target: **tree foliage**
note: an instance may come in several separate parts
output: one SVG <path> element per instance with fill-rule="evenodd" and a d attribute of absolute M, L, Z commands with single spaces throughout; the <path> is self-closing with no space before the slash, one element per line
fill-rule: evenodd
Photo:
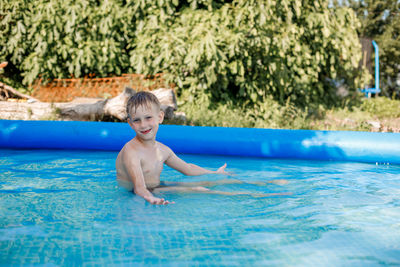
<path fill-rule="evenodd" d="M 333 103 L 336 97 L 333 81 L 342 79 L 353 93 L 364 78 L 357 69 L 361 54 L 357 34 L 358 20 L 349 7 L 330 8 L 327 0 L 261 0 L 239 0 L 233 1 L 191 0 L 184 1 L 174 0 L 107 0 L 103 1 L 91 0 L 74 1 L 70 0 L 5 0 L 0 5 L 0 41 L 1 45 L 0 58 L 10 61 L 22 74 L 24 83 L 29 84 L 40 75 L 45 78 L 76 76 L 80 77 L 92 73 L 101 76 L 131 72 L 152 75 L 163 72 L 167 80 L 176 84 L 179 94 L 186 99 L 220 100 L 224 101 L 241 99 L 249 103 L 257 103 L 271 96 L 280 103 L 285 103 L 289 100 L 301 105 L 316 103 Z"/>
<path fill-rule="evenodd" d="M 76 1 L 70 0 L 64 1 L 52 0 L 19 1 L 10 0 L 3 3 L 1 9 L 2 15 L 0 41 L 4 45 L 0 54 L 19 68 L 26 84 L 30 83 L 40 75 L 44 78 L 51 78 L 58 77 L 63 78 L 72 76 L 81 77 L 90 73 L 95 73 L 102 76 L 112 73 L 119 74 L 123 71 L 129 70 L 129 63 L 127 52 L 130 44 L 128 42 L 133 38 L 135 21 L 134 10 L 129 4 L 123 5 L 117 1 L 100 1 L 88 0 Z"/>
<path fill-rule="evenodd" d="M 400 2 L 396 0 L 348 0 L 341 4 L 352 8 L 361 22 L 361 26 L 358 31 L 361 36 L 374 39 L 379 45 L 380 72 L 381 82 L 380 86 L 383 92 L 386 96 L 400 98 L 400 12 Z"/>
<path fill-rule="evenodd" d="M 182 9 L 179 16 L 175 16 L 167 25 L 151 19 L 145 21 L 143 29 L 138 35 L 137 48 L 130 53 L 131 65 L 135 65 L 138 72 L 145 73 L 166 72 L 171 81 L 175 82 L 189 97 L 198 96 L 228 99 L 232 97 L 248 99 L 252 102 L 262 101 L 268 95 L 274 95 L 279 102 L 284 103 L 288 97 L 297 103 L 308 104 L 314 102 L 329 102 L 335 98 L 335 90 L 330 82 L 334 79 L 345 79 L 352 89 L 361 79 L 356 70 L 361 55 L 359 41 L 356 33 L 357 21 L 352 11 L 347 8 L 329 9 L 327 1 L 299 1 L 284 0 L 279 2 L 273 1 L 236 1 L 222 5 L 217 9 L 208 7 L 196 9 L 190 8 Z"/>

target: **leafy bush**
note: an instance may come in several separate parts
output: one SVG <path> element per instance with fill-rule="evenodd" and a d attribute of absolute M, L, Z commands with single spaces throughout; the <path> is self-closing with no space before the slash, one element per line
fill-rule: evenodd
<path fill-rule="evenodd" d="M 336 97 L 333 81 L 343 79 L 352 93 L 364 77 L 357 70 L 360 54 L 360 47 L 356 31 L 358 23 L 351 9 L 344 7 L 333 9 L 328 6 L 329 0 L 265 0 L 261 1 L 249 0 L 224 1 L 196 0 L 155 0 L 111 0 L 107 1 L 87 0 L 74 1 L 70 0 L 5 0 L 0 3 L 0 59 L 9 61 L 23 77 L 24 84 L 30 84 L 39 76 L 46 78 L 82 77 L 93 73 L 100 76 L 133 72 L 149 75 L 165 72 L 165 78 L 176 85 L 180 96 L 186 100 L 204 104 L 216 101 L 236 101 L 253 104 L 268 101 L 270 96 L 283 106 L 288 100 L 304 107 L 316 103 L 335 103 Z"/>
<path fill-rule="evenodd" d="M 20 0 L 8 0 L 1 5 L 0 40 L 2 47 L 0 51 L 0 57 L 4 58 L 14 64 L 21 71 L 24 84 L 30 84 L 40 75 L 44 78 L 64 78 L 72 76 L 81 77 L 93 73 L 103 77 L 109 74 L 122 74 L 120 73 L 134 70 L 129 66 L 128 51 L 134 37 L 136 16 L 133 4 L 123 4 L 119 1 L 104 1 L 86 0 L 78 1 L 68 0 L 64 1 L 54 0 L 49 1 L 45 0 L 26 1 Z"/>
<path fill-rule="evenodd" d="M 231 102 L 223 104 L 219 103 L 215 104 L 202 105 L 200 106 L 193 102 L 186 102 L 180 105 L 180 109 L 186 113 L 188 120 L 187 124 L 199 126 L 241 127 L 254 128 L 281 128 L 304 129 L 308 127 L 307 117 L 307 113 L 301 112 L 302 111 L 289 102 L 284 105 L 281 105 L 270 97 L 269 97 L 261 104 L 252 106 L 246 105 L 242 105 L 240 106 Z"/>
<path fill-rule="evenodd" d="M 222 4 L 219 8 L 182 9 L 178 16 L 170 20 L 168 24 L 162 23 L 158 20 L 148 19 L 144 21 L 143 29 L 138 35 L 137 47 L 130 54 L 131 65 L 136 67 L 136 72 L 152 74 L 165 71 L 168 79 L 176 84 L 188 101 L 195 99 L 200 102 L 207 98 L 219 100 L 238 99 L 247 99 L 255 103 L 265 100 L 268 95 L 272 95 L 279 103 L 284 104 L 289 97 L 291 101 L 304 106 L 314 103 L 333 103 L 336 99 L 336 92 L 331 80 L 344 79 L 353 93 L 364 77 L 356 71 L 361 57 L 360 46 L 356 32 L 358 24 L 353 12 L 347 8 L 329 9 L 327 1 L 302 1 L 298 0 L 266 1 L 242 1 Z"/>

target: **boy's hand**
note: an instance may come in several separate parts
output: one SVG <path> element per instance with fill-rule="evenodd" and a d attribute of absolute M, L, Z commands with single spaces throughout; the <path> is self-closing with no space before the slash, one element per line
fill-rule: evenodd
<path fill-rule="evenodd" d="M 151 197 L 146 197 L 145 200 L 154 205 L 164 205 L 173 204 L 176 202 L 171 202 L 167 201 L 163 198 L 160 198 L 162 199 L 153 196 Z"/>
<path fill-rule="evenodd" d="M 227 166 L 226 162 L 224 165 L 219 168 L 216 172 L 216 173 L 221 174 L 227 175 L 229 176 L 233 176 L 234 174 L 230 172 L 226 172 L 225 169 Z"/>

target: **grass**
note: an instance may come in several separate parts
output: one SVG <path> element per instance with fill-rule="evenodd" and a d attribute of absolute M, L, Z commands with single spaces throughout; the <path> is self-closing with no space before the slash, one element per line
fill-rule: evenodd
<path fill-rule="evenodd" d="M 310 129 L 335 130 L 373 131 L 386 132 L 400 132 L 400 100 L 392 100 L 385 97 L 379 97 L 377 98 L 363 99 L 361 104 L 358 106 L 352 107 L 352 109 L 346 108 L 338 108 L 327 110 L 326 111 L 323 118 L 316 120 L 310 122 Z"/>
<path fill-rule="evenodd" d="M 392 100 L 385 97 L 377 97 L 375 98 L 365 98 L 357 105 L 332 108 L 328 109 L 321 106 L 303 109 L 296 107 L 289 103 L 283 106 L 270 99 L 256 106 L 243 105 L 236 105 L 232 103 L 218 104 L 202 104 L 186 102 L 179 103 L 179 111 L 185 112 L 188 120 L 184 124 L 188 125 L 205 126 L 239 127 L 260 128 L 304 129 L 321 130 L 344 130 L 359 131 L 400 132 L 400 100 Z"/>

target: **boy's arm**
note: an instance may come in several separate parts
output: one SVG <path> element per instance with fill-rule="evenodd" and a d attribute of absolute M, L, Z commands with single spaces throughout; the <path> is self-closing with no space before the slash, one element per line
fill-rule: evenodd
<path fill-rule="evenodd" d="M 211 171 L 194 164 L 188 163 L 179 158 L 171 149 L 167 148 L 169 151 L 169 156 L 165 162 L 168 166 L 186 175 L 190 176 L 194 176 L 206 174 L 221 174 L 230 175 L 229 173 L 225 171 L 226 165 L 227 167 L 226 163 L 222 166 L 216 171 Z"/>
<path fill-rule="evenodd" d="M 144 179 L 143 172 L 141 168 L 140 160 L 133 154 L 135 153 L 129 153 L 130 155 L 125 156 L 125 160 L 126 158 L 128 162 L 124 162 L 129 176 L 134 186 L 134 190 L 135 194 L 140 196 L 142 197 L 147 201 L 152 204 L 153 204 L 163 205 L 171 203 L 169 201 L 165 201 L 162 197 L 161 199 L 154 196 L 146 187 Z"/>

